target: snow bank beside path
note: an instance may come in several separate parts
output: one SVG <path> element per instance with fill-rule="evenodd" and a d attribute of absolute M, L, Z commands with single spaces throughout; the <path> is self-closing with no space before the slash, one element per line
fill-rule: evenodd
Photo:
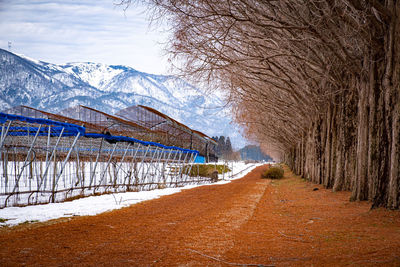
<path fill-rule="evenodd" d="M 177 188 L 168 188 L 149 191 L 118 193 L 87 197 L 68 202 L 21 207 L 11 207 L 0 209 L 0 226 L 12 226 L 28 222 L 40 222 L 65 217 L 93 215 L 99 214 L 108 211 L 125 207 L 144 201 L 158 198 L 162 196 L 174 194 L 186 189 L 190 189 L 199 186 L 224 184 L 228 183 L 232 180 L 241 178 L 251 171 L 255 168 L 263 164 L 246 164 L 242 162 L 227 163 L 232 171 L 223 175 L 219 175 L 220 181 L 215 183 L 209 183 L 194 185 L 189 185 Z"/>

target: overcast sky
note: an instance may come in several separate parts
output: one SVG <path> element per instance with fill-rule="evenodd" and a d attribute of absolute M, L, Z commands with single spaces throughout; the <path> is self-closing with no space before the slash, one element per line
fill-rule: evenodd
<path fill-rule="evenodd" d="M 8 42 L 11 42 L 11 52 L 25 55 L 29 57 L 47 62 L 59 64 L 71 62 L 90 62 L 130 66 L 140 71 L 157 74 L 167 74 L 168 70 L 167 58 L 163 51 L 163 44 L 167 37 L 167 33 L 161 29 L 149 28 L 143 7 L 131 6 L 124 12 L 122 7 L 116 7 L 113 3 L 118 0 L 62 0 L 56 1 L 34 0 L 0 0 L 0 48 L 8 50 Z"/>

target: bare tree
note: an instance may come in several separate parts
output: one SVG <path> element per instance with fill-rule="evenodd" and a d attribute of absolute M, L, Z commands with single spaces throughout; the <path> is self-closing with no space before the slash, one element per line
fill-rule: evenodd
<path fill-rule="evenodd" d="M 243 125 L 248 136 L 257 140 L 287 162 L 295 171 L 310 180 L 324 185 L 335 190 L 352 190 L 352 200 L 371 200 L 374 207 L 383 206 L 390 208 L 400 208 L 400 0 L 291 0 L 273 1 L 239 0 L 216 1 L 206 0 L 145 0 L 155 19 L 167 19 L 173 33 L 168 48 L 173 61 L 179 63 L 178 68 L 192 80 L 208 84 L 229 92 L 236 120 Z M 123 0 L 121 4 L 130 5 L 130 0 Z"/>

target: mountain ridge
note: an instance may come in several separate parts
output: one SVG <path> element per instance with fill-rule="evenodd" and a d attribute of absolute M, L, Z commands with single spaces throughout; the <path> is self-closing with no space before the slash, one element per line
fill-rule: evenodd
<path fill-rule="evenodd" d="M 119 110 L 134 105 L 145 105 L 153 108 L 196 130 L 201 131 L 210 136 L 217 135 L 229 135 L 236 146 L 242 145 L 244 141 L 237 128 L 231 124 L 231 118 L 221 99 L 217 95 L 204 94 L 197 88 L 177 77 L 169 75 L 158 75 L 141 72 L 130 67 L 121 65 L 109 65 L 100 63 L 84 62 L 67 63 L 58 65 L 29 58 L 22 55 L 17 55 L 0 48 L 0 110 L 5 110 L 21 104 L 51 112 L 57 113 L 62 110 L 79 104 L 91 107 L 107 113 L 113 114 Z"/>

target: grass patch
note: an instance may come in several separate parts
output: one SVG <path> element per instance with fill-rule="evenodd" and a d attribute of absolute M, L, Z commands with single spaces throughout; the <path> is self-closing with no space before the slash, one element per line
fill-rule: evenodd
<path fill-rule="evenodd" d="M 211 164 L 194 164 L 191 169 L 189 175 L 190 176 L 195 177 L 199 176 L 204 177 L 211 177 L 214 172 L 218 170 L 218 174 L 222 174 L 231 171 L 228 167 L 227 165 L 223 165 L 221 164 L 217 165 Z M 184 173 L 188 173 L 190 166 L 186 166 L 184 170 Z"/>
<path fill-rule="evenodd" d="M 262 178 L 269 179 L 279 179 L 283 178 L 284 174 L 284 170 L 280 167 L 270 167 L 262 174 Z"/>
<path fill-rule="evenodd" d="M 80 194 L 75 196 L 69 197 L 62 201 L 63 202 L 69 202 L 83 198 L 85 198 L 91 196 L 99 196 L 107 194 L 111 194 L 114 192 L 101 192 L 103 193 L 96 192 L 98 193 L 93 193 L 89 195 Z"/>
<path fill-rule="evenodd" d="M 38 220 L 28 220 L 26 221 L 25 221 L 19 224 L 20 225 L 25 225 L 33 223 L 36 223 L 40 221 Z"/>
<path fill-rule="evenodd" d="M 0 223 L 4 223 L 8 221 L 9 219 L 0 218 Z"/>

